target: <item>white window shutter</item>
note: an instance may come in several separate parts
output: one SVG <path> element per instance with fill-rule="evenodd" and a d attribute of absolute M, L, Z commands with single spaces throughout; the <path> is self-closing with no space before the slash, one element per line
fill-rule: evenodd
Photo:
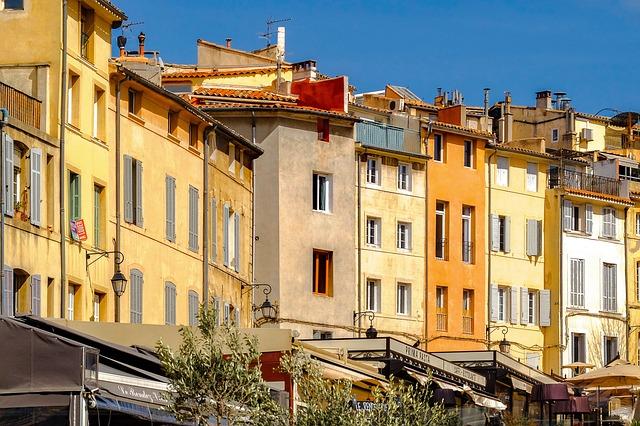
<path fill-rule="evenodd" d="M 14 185 L 13 179 L 14 175 L 13 174 L 14 164 L 13 160 L 14 150 L 14 146 L 13 139 L 5 133 L 5 170 L 4 168 L 5 176 L 4 200 L 5 202 L 5 213 L 10 216 L 13 216 L 14 212 L 14 208 L 13 197 L 12 197 Z"/>
<path fill-rule="evenodd" d="M 509 254 L 510 250 L 510 217 L 506 216 L 504 220 L 504 252 Z"/>
<path fill-rule="evenodd" d="M 142 192 L 143 194 L 142 183 L 143 169 L 142 162 L 136 160 L 135 165 L 136 163 L 135 171 L 136 169 L 136 201 L 135 210 L 135 224 L 141 227 L 144 225 L 143 218 Z"/>
<path fill-rule="evenodd" d="M 499 301 L 498 286 L 492 283 L 491 288 L 491 321 L 498 321 L 499 317 Z"/>
<path fill-rule="evenodd" d="M 491 251 L 499 251 L 500 245 L 500 232 L 499 217 L 496 215 L 492 214 L 490 215 L 491 229 Z"/>
<path fill-rule="evenodd" d="M 551 317 L 550 306 L 551 302 L 550 297 L 550 290 L 545 289 L 540 291 L 540 326 L 551 326 L 551 320 L 550 315 Z"/>
<path fill-rule="evenodd" d="M 518 287 L 512 286 L 514 287 L 510 287 L 510 319 L 512 324 L 517 324 L 518 322 L 518 312 L 517 308 L 518 304 Z"/>
<path fill-rule="evenodd" d="M 520 298 L 521 300 L 520 306 L 521 310 L 520 308 L 521 317 L 520 315 L 521 324 L 527 324 L 528 322 L 529 315 L 528 308 L 529 308 L 528 301 L 528 288 L 522 287 L 520 288 L 521 296 Z"/>
<path fill-rule="evenodd" d="M 124 155 L 124 171 L 123 175 L 124 197 L 124 220 L 129 223 L 133 222 L 133 180 L 132 176 L 133 164 L 133 160 L 130 156 Z"/>
<path fill-rule="evenodd" d="M 590 203 L 585 206 L 585 223 L 586 225 L 585 229 L 587 234 L 592 234 L 593 230 L 593 207 Z"/>
<path fill-rule="evenodd" d="M 572 209 L 572 203 L 569 201 L 565 200 L 563 204 L 563 226 L 564 230 L 571 230 L 572 226 L 573 219 L 572 214 L 573 210 Z"/>
<path fill-rule="evenodd" d="M 229 205 L 225 203 L 223 210 L 223 262 L 224 266 L 229 266 Z"/>
<path fill-rule="evenodd" d="M 234 215 L 234 268 L 236 272 L 240 272 L 240 215 L 236 212 Z"/>
<path fill-rule="evenodd" d="M 41 276 L 36 274 L 31 276 L 31 314 L 39 316 L 41 315 Z"/>
<path fill-rule="evenodd" d="M 609 235 L 615 238 L 616 236 L 616 210 L 612 208 L 611 211 L 611 217 L 610 215 L 611 221 L 610 229 L 611 231 Z"/>
<path fill-rule="evenodd" d="M 41 226 L 41 164 L 42 152 L 40 148 L 32 148 L 30 154 L 30 219 L 32 224 L 36 226 Z"/>
<path fill-rule="evenodd" d="M 526 252 L 527 256 L 533 256 L 537 255 L 537 240 L 536 242 L 537 236 L 537 221 L 528 219 L 526 221 L 526 239 L 527 237 L 526 246 Z"/>

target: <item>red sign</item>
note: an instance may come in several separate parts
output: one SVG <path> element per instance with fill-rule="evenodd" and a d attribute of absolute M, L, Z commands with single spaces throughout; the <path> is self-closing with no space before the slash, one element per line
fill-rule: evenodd
<path fill-rule="evenodd" d="M 77 219 L 71 221 L 71 234 L 72 238 L 76 241 L 86 241 L 87 237 L 86 231 L 83 219 Z"/>

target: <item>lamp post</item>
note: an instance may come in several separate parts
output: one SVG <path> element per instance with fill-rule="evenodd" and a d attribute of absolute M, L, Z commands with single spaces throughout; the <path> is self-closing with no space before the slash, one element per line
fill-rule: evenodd
<path fill-rule="evenodd" d="M 262 304 L 258 305 L 252 304 L 252 310 L 254 318 L 254 323 L 257 325 L 266 322 L 271 322 L 277 319 L 278 313 L 278 308 L 277 304 L 273 304 L 269 299 L 269 295 L 272 291 L 272 285 L 265 283 L 254 283 L 252 284 L 243 284 L 241 288 L 243 291 L 246 287 L 250 289 L 263 287 L 262 291 L 265 296 L 265 299 Z"/>
<path fill-rule="evenodd" d="M 354 326 L 359 319 L 365 316 L 369 319 L 370 323 L 369 328 L 365 331 L 365 335 L 367 339 L 372 339 L 377 337 L 378 332 L 373 326 L 373 321 L 375 318 L 375 312 L 368 310 L 369 311 L 355 312 L 354 310 L 353 316 L 353 320 Z M 360 334 L 360 329 L 358 331 Z"/>
<path fill-rule="evenodd" d="M 100 251 L 96 252 L 86 252 L 86 269 L 88 274 L 89 265 L 91 265 L 101 258 L 109 255 L 107 254 L 116 254 L 114 261 L 116 265 L 116 270 L 111 279 L 112 288 L 116 297 L 115 300 L 115 322 L 120 322 L 120 298 L 124 293 L 126 289 L 127 280 L 124 274 L 121 272 L 120 267 L 124 260 L 124 256 L 122 252 L 118 251 Z M 90 260 L 92 256 L 98 256 L 95 260 Z"/>
<path fill-rule="evenodd" d="M 4 213 L 5 209 L 5 193 L 5 173 L 4 169 L 5 163 L 5 156 L 4 152 L 5 146 L 4 134 L 3 130 L 9 119 L 9 111 L 5 108 L 0 108 L 0 286 L 4 283 L 5 279 L 4 256 L 4 239 L 5 217 Z M 5 294 L 3 293 L 0 297 L 0 307 L 6 306 L 4 299 Z M 0 309 L 0 314 L 9 315 L 13 313 L 4 312 Z"/>
<path fill-rule="evenodd" d="M 506 335 L 509 331 L 509 327 L 502 325 L 497 326 L 487 326 L 486 332 L 487 334 L 487 341 L 490 346 L 490 336 L 493 331 L 500 328 L 503 335 L 503 339 L 499 343 L 499 351 L 505 354 L 509 354 L 510 352 L 511 343 L 506 339 Z"/>

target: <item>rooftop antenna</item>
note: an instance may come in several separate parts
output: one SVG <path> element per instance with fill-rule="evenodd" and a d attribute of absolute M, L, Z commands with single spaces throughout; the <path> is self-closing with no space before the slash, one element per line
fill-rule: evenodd
<path fill-rule="evenodd" d="M 267 30 L 266 33 L 260 34 L 260 38 L 263 38 L 267 40 L 267 47 L 270 47 L 272 43 L 271 44 L 272 36 L 275 34 L 272 29 L 274 24 L 278 23 L 287 22 L 292 20 L 291 18 L 287 18 L 279 19 L 268 18 L 266 22 L 266 26 Z"/>
<path fill-rule="evenodd" d="M 138 22 L 127 22 L 121 25 L 121 31 L 123 35 L 124 33 L 125 30 L 129 30 L 130 27 L 136 26 L 144 24 L 143 20 Z"/>

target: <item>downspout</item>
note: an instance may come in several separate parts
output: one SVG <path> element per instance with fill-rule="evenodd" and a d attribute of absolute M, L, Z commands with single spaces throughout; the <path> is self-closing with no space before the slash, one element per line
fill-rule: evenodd
<path fill-rule="evenodd" d="M 249 284 L 253 284 L 255 281 L 255 245 L 257 241 L 255 213 L 255 179 L 256 171 L 255 166 L 256 162 L 254 157 L 252 161 L 251 188 L 251 226 L 252 230 L 251 241 L 251 272 L 249 276 Z M 256 124 L 255 111 L 251 110 L 251 115 L 252 119 L 251 124 L 251 141 L 255 146 L 256 142 Z M 250 306 L 255 305 L 255 292 L 251 291 L 251 301 Z"/>
<path fill-rule="evenodd" d="M 65 129 L 67 106 L 67 51 L 68 47 L 67 38 L 67 24 L 68 4 L 67 0 L 62 0 L 62 51 L 61 74 L 60 113 L 59 140 L 60 138 L 59 155 L 59 192 L 60 214 L 59 220 L 60 232 L 60 318 L 65 319 L 66 275 L 66 231 L 67 229 L 65 215 L 65 156 Z"/>
<path fill-rule="evenodd" d="M 361 225 L 362 227 L 361 208 L 361 158 L 362 154 L 358 152 L 357 157 L 357 275 L 357 312 L 362 312 L 362 252 L 361 254 L 362 246 L 361 242 L 362 232 Z M 361 338 L 362 315 L 358 315 L 358 337 Z"/>
<path fill-rule="evenodd" d="M 209 257 L 209 232 L 209 189 L 208 163 L 210 155 L 210 138 L 215 140 L 215 132 L 218 127 L 209 125 L 205 130 L 203 136 L 204 148 L 203 157 L 203 243 L 203 260 L 202 264 L 203 284 L 203 301 L 205 308 L 208 307 L 209 297 L 208 267 Z M 240 304 L 242 304 L 242 300 L 240 300 Z"/>
<path fill-rule="evenodd" d="M 115 183 L 115 196 L 116 200 L 115 205 L 116 224 L 115 247 L 115 252 L 121 252 L 121 164 L 121 87 L 124 82 L 129 80 L 129 77 L 125 77 L 117 82 L 115 90 L 115 161 L 115 172 L 116 176 Z M 114 306 L 114 322 L 120 322 L 120 297 L 116 295 Z M 114 255 L 114 272 L 120 272 L 120 265 L 118 262 L 118 255 Z"/>
<path fill-rule="evenodd" d="M 487 299 L 488 297 L 486 320 L 486 333 L 487 349 L 491 350 L 491 341 L 490 337 L 491 329 L 491 320 L 492 298 L 491 286 L 492 266 L 492 230 L 493 222 L 490 220 L 492 212 L 492 205 L 491 201 L 492 189 L 492 168 L 491 170 L 492 159 L 497 153 L 497 148 L 494 148 L 494 152 L 489 156 L 487 169 L 488 171 L 488 195 L 487 199 L 488 217 L 488 222 L 489 226 L 487 227 L 489 231 L 487 235 Z"/>
<path fill-rule="evenodd" d="M 559 374 L 561 374 L 562 360 L 564 349 L 568 343 L 569 335 L 563 335 L 567 332 L 564 330 L 562 318 L 563 316 L 563 293 L 564 289 L 563 280 L 563 243 L 562 245 L 563 237 L 564 204 L 564 195 L 560 195 L 559 199 L 560 203 L 559 208 L 559 236 L 558 247 L 559 257 L 558 255 L 559 263 L 558 267 L 559 273 L 559 308 L 558 313 L 559 335 L 559 361 L 558 368 L 560 369 Z M 560 169 L 560 175 L 562 176 L 564 170 Z M 565 343 L 563 346 L 563 336 Z"/>
<path fill-rule="evenodd" d="M 425 212 L 424 218 L 425 222 L 425 231 L 424 250 L 425 254 L 424 267 L 424 281 L 425 285 L 424 294 L 425 315 L 424 316 L 424 338 L 425 336 L 424 350 L 428 352 L 428 287 L 428 261 L 429 257 L 428 253 L 429 239 L 428 216 L 429 216 L 428 179 L 428 169 L 429 165 L 428 148 L 428 144 L 429 138 L 432 132 L 432 127 L 430 124 L 427 128 L 427 133 L 424 140 L 425 148 L 425 154 L 428 158 L 425 162 Z"/>
<path fill-rule="evenodd" d="M 628 224 L 632 224 L 634 222 L 631 220 L 627 220 L 627 215 L 629 214 L 630 208 L 626 207 L 624 211 L 625 224 L 624 229 L 624 245 L 625 269 L 624 267 L 625 275 L 625 306 L 626 328 L 626 359 L 629 360 L 630 358 L 630 347 L 629 343 L 631 336 L 631 328 L 629 323 L 630 313 L 629 305 L 628 270 L 629 263 L 630 259 L 628 259 L 628 229 L 627 231 Z M 636 364 L 639 362 L 636 360 Z"/>

